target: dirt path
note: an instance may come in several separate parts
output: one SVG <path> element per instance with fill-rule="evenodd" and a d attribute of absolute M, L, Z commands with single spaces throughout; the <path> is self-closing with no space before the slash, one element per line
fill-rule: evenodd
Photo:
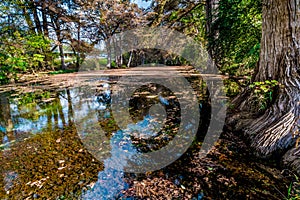
<path fill-rule="evenodd" d="M 136 76 L 155 77 L 166 78 L 170 75 L 170 71 L 177 71 L 180 75 L 185 76 L 201 76 L 207 79 L 225 79 L 226 76 L 217 75 L 213 74 L 200 74 L 191 67 L 187 66 L 169 66 L 167 67 L 140 67 L 125 69 L 114 69 L 94 71 L 89 71 L 70 73 L 54 75 L 50 75 L 46 73 L 42 73 L 35 75 L 22 75 L 17 83 L 9 84 L 0 86 L 0 92 L 7 92 L 11 91 L 24 92 L 33 92 L 37 90 L 47 90 L 72 87 L 77 87 L 83 84 L 88 80 L 103 77 L 115 77 L 132 76 Z"/>

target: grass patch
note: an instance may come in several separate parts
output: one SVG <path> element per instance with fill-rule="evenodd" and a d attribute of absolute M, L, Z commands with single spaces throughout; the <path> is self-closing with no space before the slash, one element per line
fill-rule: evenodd
<path fill-rule="evenodd" d="M 64 70 L 61 70 L 49 72 L 50 75 L 55 75 L 59 74 L 72 73 L 77 72 L 77 70 L 73 69 L 68 69 Z"/>
<path fill-rule="evenodd" d="M 107 58 L 100 58 L 99 60 L 99 64 L 102 65 L 107 65 Z"/>

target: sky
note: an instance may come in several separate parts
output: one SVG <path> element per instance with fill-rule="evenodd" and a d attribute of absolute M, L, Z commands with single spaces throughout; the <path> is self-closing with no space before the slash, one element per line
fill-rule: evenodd
<path fill-rule="evenodd" d="M 142 0 L 133 0 L 132 2 L 137 4 L 138 5 L 140 6 L 138 7 L 147 8 L 151 3 L 151 1 L 146 2 Z"/>

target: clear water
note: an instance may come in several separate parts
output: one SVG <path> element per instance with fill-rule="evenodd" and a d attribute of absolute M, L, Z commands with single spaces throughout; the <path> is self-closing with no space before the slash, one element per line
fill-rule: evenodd
<path fill-rule="evenodd" d="M 144 90 L 137 90 L 130 101 L 130 114 L 132 118 L 131 123 L 127 123 L 124 127 L 120 127 L 113 117 L 111 101 L 112 92 L 117 92 L 112 89 L 113 83 L 101 80 L 91 80 L 96 83 L 93 87 L 78 87 L 61 89 L 56 91 L 43 91 L 32 93 L 0 93 L 0 135 L 1 139 L 0 152 L 1 166 L 0 195 L 1 199 L 47 198 L 52 199 L 76 198 L 87 199 L 110 199 L 122 197 L 121 191 L 130 187 L 124 180 L 124 173 L 121 168 L 127 164 L 121 161 L 126 160 L 121 152 L 127 152 L 127 156 L 132 154 L 152 151 L 163 146 L 174 137 L 174 131 L 180 122 L 180 107 L 173 93 L 162 88 L 157 92 L 160 86 L 156 86 L 156 91 L 151 93 L 148 88 L 154 85 L 146 85 Z M 109 140 L 103 140 L 103 144 L 93 146 L 93 131 L 102 129 L 103 136 Z M 101 152 L 100 159 L 96 159 L 91 153 L 94 147 Z M 118 170 L 110 166 L 116 159 L 120 160 Z M 154 109 L 168 108 L 168 111 L 157 114 Z M 157 138 L 162 141 L 158 144 L 150 142 L 149 138 Z M 85 144 L 87 140 L 91 141 L 88 149 Z"/>

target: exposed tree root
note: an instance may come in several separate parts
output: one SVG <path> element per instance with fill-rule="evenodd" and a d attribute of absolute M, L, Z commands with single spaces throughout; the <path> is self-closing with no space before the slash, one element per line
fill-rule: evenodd
<path fill-rule="evenodd" d="M 282 158 L 283 164 L 286 166 L 290 166 L 300 174 L 300 147 L 295 147 L 296 140 L 300 135 L 298 134 L 299 124 L 299 106 L 298 104 L 299 100 L 298 89 L 294 89 L 294 91 L 290 88 L 285 87 L 280 89 L 280 95 L 276 98 L 276 102 L 263 114 L 255 119 L 255 112 L 244 109 L 244 111 L 239 110 L 231 116 L 229 116 L 227 121 L 228 125 L 233 126 L 235 131 L 242 132 L 249 142 L 249 146 L 253 149 L 254 154 L 262 158 L 269 158 L 275 155 L 278 159 Z M 247 99 L 240 100 L 242 99 L 235 100 L 236 105 L 241 105 L 241 108 L 246 108 L 247 102 L 249 102 L 249 94 Z M 289 80 L 289 85 L 294 85 L 294 80 Z M 248 114 L 241 114 L 244 112 Z"/>
<path fill-rule="evenodd" d="M 300 146 L 296 146 L 298 147 L 295 147 L 286 152 L 284 156 L 283 155 L 283 160 L 282 160 L 284 165 L 287 166 L 288 166 L 294 170 L 299 174 L 300 174 Z"/>

